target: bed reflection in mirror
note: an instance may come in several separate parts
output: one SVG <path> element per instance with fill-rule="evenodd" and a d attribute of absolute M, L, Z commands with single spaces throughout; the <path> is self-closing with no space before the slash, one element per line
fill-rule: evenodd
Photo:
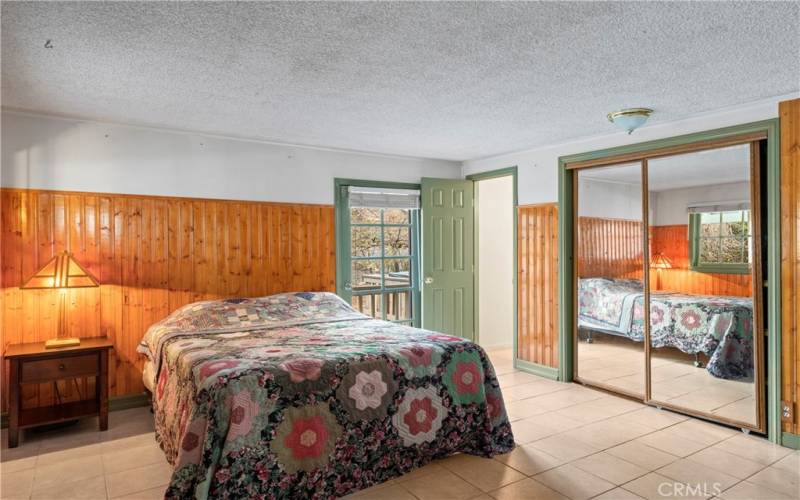
<path fill-rule="evenodd" d="M 643 252 L 644 240 L 642 181 L 642 168 L 640 162 L 579 170 L 576 196 L 578 209 L 575 227 L 577 291 L 576 374 L 580 381 L 644 399 L 645 381 L 644 333 L 641 323 L 632 325 L 631 320 L 642 309 L 644 262 Z"/>
<path fill-rule="evenodd" d="M 727 423 L 749 426 L 757 426 L 759 395 L 755 383 L 756 349 L 754 337 L 753 265 L 758 261 L 753 244 L 758 210 L 752 199 L 750 144 L 651 159 L 647 166 L 650 215 L 650 335 L 651 401 L 692 413 L 704 414 Z"/>

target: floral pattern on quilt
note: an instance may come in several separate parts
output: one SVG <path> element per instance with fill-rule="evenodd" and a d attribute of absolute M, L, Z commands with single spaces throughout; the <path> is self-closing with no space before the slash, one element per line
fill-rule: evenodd
<path fill-rule="evenodd" d="M 459 452 L 488 457 L 512 450 L 514 443 L 499 384 L 487 356 L 480 347 L 464 339 L 368 318 L 360 314 L 336 296 L 328 293 L 303 293 L 242 300 L 206 302 L 187 306 L 149 329 L 141 350 L 159 356 L 160 368 L 154 403 L 157 440 L 175 468 L 166 498 L 323 498 L 339 497 L 401 475 L 432 460 Z M 240 320 L 236 330 L 226 326 L 234 316 Z M 313 312 L 303 311 L 305 301 Z"/>
<path fill-rule="evenodd" d="M 706 370 L 716 377 L 728 379 L 753 379 L 753 352 L 752 339 L 753 323 L 752 300 L 748 298 L 703 296 L 671 293 L 652 293 L 650 307 L 651 343 L 654 348 L 673 347 L 690 354 L 704 353 L 710 357 Z M 579 327 L 624 336 L 639 342 L 644 341 L 644 297 L 641 283 L 634 280 L 612 280 L 601 278 L 580 279 Z M 607 310 L 601 310 L 610 302 L 617 302 Z"/>

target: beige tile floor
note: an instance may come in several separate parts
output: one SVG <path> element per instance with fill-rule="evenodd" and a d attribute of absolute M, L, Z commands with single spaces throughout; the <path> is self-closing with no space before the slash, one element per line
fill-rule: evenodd
<path fill-rule="evenodd" d="M 518 447 L 510 453 L 490 459 L 458 455 L 431 463 L 404 476 L 349 496 L 353 499 L 440 500 L 453 499 L 609 499 L 717 497 L 724 500 L 800 498 L 800 454 L 734 430 L 685 417 L 572 384 L 562 384 L 514 370 L 509 351 L 490 352 L 503 388 Z M 1 498 L 50 499 L 161 499 L 171 471 L 154 439 L 152 418 L 146 407 L 111 413 L 109 432 L 96 432 L 96 421 L 88 419 L 68 429 L 43 433 L 25 432 L 21 447 L 7 450 L 5 430 L 0 458 L 0 494 Z"/>
<path fill-rule="evenodd" d="M 752 382 L 721 379 L 713 376 L 703 367 L 698 368 L 693 365 L 694 358 L 675 349 L 662 348 L 654 349 L 651 364 L 652 394 L 654 399 L 737 421 L 755 423 L 756 413 L 755 387 Z M 619 337 L 601 334 L 595 334 L 593 343 L 578 342 L 578 373 L 582 379 L 596 382 L 640 395 L 644 390 L 645 366 L 643 344 Z"/>

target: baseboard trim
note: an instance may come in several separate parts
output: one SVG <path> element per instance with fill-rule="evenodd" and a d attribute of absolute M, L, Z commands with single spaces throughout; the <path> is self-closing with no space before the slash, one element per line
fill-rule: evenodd
<path fill-rule="evenodd" d="M 109 399 L 109 411 L 116 411 L 139 407 L 150 406 L 150 397 L 148 393 L 139 393 L 137 394 L 133 394 L 113 397 Z"/>
<path fill-rule="evenodd" d="M 514 367 L 520 370 L 553 380 L 558 380 L 558 369 L 553 367 L 546 366 L 519 359 L 514 359 Z"/>
<path fill-rule="evenodd" d="M 135 394 L 116 396 L 109 398 L 109 411 L 117 411 L 139 407 L 150 406 L 150 398 L 148 393 L 141 393 L 139 394 Z M 3 412 L 0 416 L 0 428 L 8 428 L 8 412 Z"/>
<path fill-rule="evenodd" d="M 781 444 L 786 447 L 798 450 L 800 450 L 800 435 L 794 434 L 787 432 L 783 432 L 781 438 Z"/>

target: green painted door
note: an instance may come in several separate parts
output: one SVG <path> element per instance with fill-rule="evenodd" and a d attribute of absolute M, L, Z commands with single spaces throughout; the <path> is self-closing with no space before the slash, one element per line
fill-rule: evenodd
<path fill-rule="evenodd" d="M 474 286 L 473 243 L 474 220 L 473 199 L 474 183 L 466 180 L 423 178 L 421 185 L 422 213 L 422 275 L 423 279 L 422 292 L 423 310 L 421 327 L 474 340 L 473 303 Z"/>

